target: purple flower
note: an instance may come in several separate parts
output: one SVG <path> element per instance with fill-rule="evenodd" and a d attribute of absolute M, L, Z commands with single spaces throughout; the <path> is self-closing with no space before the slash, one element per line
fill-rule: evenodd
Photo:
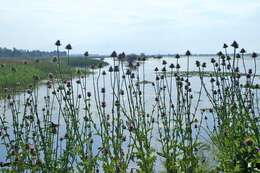
<path fill-rule="evenodd" d="M 257 147 L 256 150 L 257 153 L 260 153 L 260 148 Z"/>

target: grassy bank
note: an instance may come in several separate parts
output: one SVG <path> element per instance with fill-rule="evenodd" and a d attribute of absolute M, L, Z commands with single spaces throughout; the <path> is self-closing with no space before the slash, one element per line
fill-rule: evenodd
<path fill-rule="evenodd" d="M 35 81 L 35 79 L 42 80 L 47 78 L 49 73 L 58 74 L 59 68 L 57 60 L 49 59 L 35 60 L 21 59 L 11 59 L 5 58 L 0 60 L 1 65 L 0 70 L 0 87 L 2 92 L 4 88 L 12 88 L 16 87 L 23 88 L 27 87 Z M 60 66 L 63 76 L 74 74 L 72 75 L 76 75 L 77 73 L 76 67 L 85 67 L 85 64 L 88 68 L 91 66 L 97 67 L 100 63 L 101 67 L 108 64 L 100 60 L 90 59 L 85 60 L 84 58 L 71 57 L 69 66 L 67 63 L 67 58 L 61 58 L 61 66 Z M 89 71 L 87 68 L 87 74 Z"/>

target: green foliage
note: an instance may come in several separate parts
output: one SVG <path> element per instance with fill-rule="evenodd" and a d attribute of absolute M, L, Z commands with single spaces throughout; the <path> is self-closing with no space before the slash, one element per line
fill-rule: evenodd
<path fill-rule="evenodd" d="M 67 61 L 63 57 L 60 68 L 59 70 L 57 62 L 52 62 L 52 59 L 33 60 L 23 59 L 25 60 L 17 59 L 1 59 L 0 61 L 1 65 L 0 70 L 0 87 L 2 92 L 4 88 L 15 88 L 19 89 L 26 88 L 30 85 L 32 85 L 39 82 L 40 80 L 47 79 L 50 73 L 56 76 L 61 72 L 64 78 L 66 78 L 79 74 L 85 70 L 77 70 L 73 67 L 81 67 L 86 65 L 89 70 L 90 66 L 94 65 L 95 69 L 99 65 L 103 66 L 108 64 L 102 61 L 89 59 L 86 60 L 81 58 L 72 58 L 70 66 L 67 66 L 65 62 Z M 86 74 L 90 73 L 88 69 Z"/>
<path fill-rule="evenodd" d="M 58 57 L 52 61 L 46 60 L 38 62 L 30 61 L 26 63 L 5 61 L 1 68 L 0 87 L 12 87 L 15 92 L 18 81 L 22 87 L 29 84 L 36 85 L 39 80 L 47 78 L 46 95 L 42 97 L 44 104 L 40 104 L 37 91 L 30 87 L 24 95 L 24 99 L 5 91 L 2 103 L 3 112 L 0 117 L 0 128 L 1 144 L 7 152 L 5 160 L 0 166 L 4 172 L 91 172 L 124 173 L 128 172 L 151 173 L 157 171 L 155 164 L 158 160 L 162 160 L 165 171 L 169 173 L 238 172 L 255 172 L 260 170 L 260 141 L 258 96 L 255 87 L 243 87 L 247 86 L 255 86 L 256 68 L 252 70 L 247 70 L 244 65 L 243 52 L 238 56 L 236 52 L 238 45 L 235 41 L 233 45 L 234 57 L 218 52 L 218 60 L 212 59 L 213 72 L 206 72 L 206 63 L 196 62 L 198 69 L 196 73 L 189 70 L 189 60 L 191 53 L 187 50 L 187 69 L 185 73 L 179 70 L 179 56 L 176 56 L 176 66 L 172 64 L 168 68 L 166 60 L 162 60 L 162 71 L 155 67 L 155 81 L 147 81 L 144 73 L 146 62 L 145 58 L 140 60 L 137 64 L 137 70 L 126 69 L 122 61 L 116 61 L 117 53 L 112 53 L 113 65 L 105 72 L 101 68 L 105 63 L 86 58 Z M 200 78 L 200 88 L 197 99 L 193 97 L 192 84 L 189 77 L 192 73 Z M 88 66 L 99 68 L 91 75 L 93 91 L 89 91 L 87 80 Z M 210 105 L 211 109 L 200 109 L 200 101 L 202 94 L 206 95 Z M 148 110 L 146 99 L 146 90 L 148 86 L 154 89 L 154 100 L 150 100 Z M 76 71 L 73 67 L 79 65 L 86 68 L 81 68 L 79 72 L 85 74 L 81 76 L 75 76 Z M 241 57 L 244 69 L 242 74 L 238 67 L 240 62 L 237 57 Z M 208 143 L 201 139 L 202 131 L 206 132 Z M 214 164 L 207 157 L 207 151 L 214 156 Z M 76 82 L 72 83 L 72 77 L 76 78 Z M 60 42 L 56 42 L 56 47 L 60 46 Z M 65 65 L 68 61 L 70 66 Z M 108 83 L 105 77 L 109 78 Z M 255 54 L 251 58 L 256 58 Z"/>

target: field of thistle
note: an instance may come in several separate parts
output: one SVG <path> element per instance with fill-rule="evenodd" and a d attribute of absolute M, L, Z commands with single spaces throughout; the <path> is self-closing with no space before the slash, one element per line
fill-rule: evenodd
<path fill-rule="evenodd" d="M 146 173 L 160 172 L 175 173 L 260 172 L 260 118 L 258 93 L 260 78 L 257 68 L 260 64 L 256 53 L 246 54 L 246 50 L 239 47 L 238 43 L 234 41 L 230 46 L 224 44 L 223 49 L 213 57 L 193 56 L 189 50 L 182 56 L 177 54 L 173 57 L 164 57 L 160 59 L 147 58 L 143 54 L 129 67 L 125 53 L 118 54 L 114 51 L 109 58 L 104 59 L 110 66 L 99 65 L 90 67 L 83 65 L 77 76 L 72 74 L 66 77 L 62 65 L 72 61 L 70 55 L 71 45 L 66 46 L 69 55 L 63 62 L 59 56 L 60 42 L 55 43 L 57 50 L 57 58 L 52 64 L 56 67 L 49 71 L 48 79 L 43 85 L 38 85 L 39 79 L 33 76 L 37 71 L 30 70 L 33 87 L 29 87 L 23 92 L 15 93 L 15 87 L 11 90 L 6 86 L 3 92 L 3 98 L 0 102 L 0 172 L 65 172 Z M 89 53 L 85 53 L 85 59 L 81 60 L 80 64 L 86 61 Z M 1 83 L 9 81 L 1 77 Z M 17 73 L 19 68 L 9 73 Z M 91 75 L 86 75 L 89 70 Z M 22 68 L 27 65 L 23 63 Z"/>

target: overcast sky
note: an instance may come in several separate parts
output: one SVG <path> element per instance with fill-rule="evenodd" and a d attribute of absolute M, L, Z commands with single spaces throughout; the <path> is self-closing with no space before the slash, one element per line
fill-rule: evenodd
<path fill-rule="evenodd" d="M 239 42 L 241 47 L 245 47 L 247 50 L 260 52 L 260 0 L 2 0 L 0 8 L 0 46 L 12 48 L 51 50 L 55 49 L 54 42 L 59 38 L 64 45 L 71 42 L 74 53 L 80 53 L 87 50 L 91 53 L 100 53 L 105 54 L 109 53 L 113 50 L 122 51 L 129 53 L 137 53 L 144 52 L 148 54 L 153 53 L 181 53 L 188 49 L 195 53 L 216 53 L 221 47 L 224 42 L 230 44 L 234 39 Z"/>

